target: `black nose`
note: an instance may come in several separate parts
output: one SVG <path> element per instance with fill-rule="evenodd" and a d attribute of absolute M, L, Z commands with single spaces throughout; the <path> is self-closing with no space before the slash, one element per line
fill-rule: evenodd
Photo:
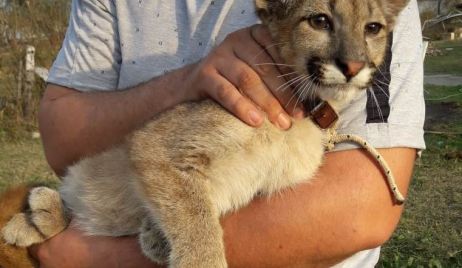
<path fill-rule="evenodd" d="M 347 79 L 347 81 L 351 80 L 351 78 L 355 76 L 364 68 L 365 64 L 365 62 L 361 61 L 343 61 L 339 59 L 336 59 L 335 63 Z"/>

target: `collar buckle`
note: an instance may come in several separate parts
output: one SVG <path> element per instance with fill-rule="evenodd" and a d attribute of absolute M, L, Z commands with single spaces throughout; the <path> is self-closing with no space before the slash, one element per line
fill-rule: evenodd
<path fill-rule="evenodd" d="M 326 101 L 322 101 L 318 104 L 311 110 L 310 115 L 313 121 L 322 129 L 327 129 L 333 127 L 335 123 L 338 119 L 339 118 L 337 114 L 330 104 Z"/>

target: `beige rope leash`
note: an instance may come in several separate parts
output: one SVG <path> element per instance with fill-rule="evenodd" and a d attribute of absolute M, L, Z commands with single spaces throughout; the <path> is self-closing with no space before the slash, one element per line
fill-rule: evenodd
<path fill-rule="evenodd" d="M 395 179 L 388 165 L 383 158 L 380 153 L 365 140 L 359 136 L 355 135 L 345 134 L 339 134 L 332 128 L 327 130 L 327 132 L 330 137 L 326 146 L 326 149 L 329 151 L 333 149 L 336 144 L 349 141 L 356 143 L 366 150 L 369 154 L 373 156 L 380 166 L 386 177 L 387 181 L 389 187 L 392 192 L 397 204 L 403 204 L 405 200 L 404 196 L 400 192 L 396 184 Z"/>
<path fill-rule="evenodd" d="M 388 165 L 378 151 L 365 140 L 359 136 L 347 134 L 338 134 L 336 131 L 336 127 L 338 119 L 337 113 L 327 101 L 320 101 L 310 112 L 310 117 L 321 129 L 325 130 L 328 136 L 328 140 L 326 146 L 326 150 L 329 151 L 333 150 L 336 144 L 348 141 L 356 143 L 365 149 L 377 161 L 386 177 L 388 185 L 395 199 L 397 204 L 404 204 L 405 199 L 398 189 L 393 175 Z"/>

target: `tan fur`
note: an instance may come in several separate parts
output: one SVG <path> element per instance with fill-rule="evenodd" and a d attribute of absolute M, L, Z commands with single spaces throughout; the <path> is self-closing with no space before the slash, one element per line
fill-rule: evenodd
<path fill-rule="evenodd" d="M 27 208 L 23 213 L 18 213 L 12 217 L 6 225 L 2 228 L 1 232 L 4 239 L 8 244 L 13 244 L 22 247 L 27 247 L 42 242 L 48 238 L 57 234 L 67 227 L 68 222 L 68 218 L 63 207 L 59 193 L 47 187 L 34 187 L 29 192 L 27 198 Z"/>
<path fill-rule="evenodd" d="M 270 195 L 280 190 L 309 180 L 321 164 L 324 150 L 325 134 L 310 119 L 294 120 L 291 129 L 283 132 L 266 120 L 261 128 L 249 127 L 210 100 L 182 104 L 158 116 L 128 137 L 126 142 L 108 151 L 81 161 L 70 168 L 59 191 L 66 208 L 71 211 L 77 223 L 87 234 L 117 236 L 138 234 L 143 251 L 151 260 L 161 263 L 168 262 L 170 267 L 227 267 L 219 216 L 246 205 L 258 194 Z M 314 1 L 288 0 L 257 0 L 257 9 L 264 23 L 268 25 L 286 63 L 293 64 L 297 73 L 311 75 L 315 81 L 311 81 L 317 96 L 332 103 L 337 110 L 346 105 L 359 90 L 367 87 L 376 68 L 382 63 L 389 31 L 397 13 L 387 13 L 391 4 L 384 8 L 386 0 L 346 0 Z M 28 200 L 43 204 L 40 209 L 56 214 L 55 218 L 64 217 L 53 226 L 47 219 L 41 219 L 36 225 L 46 225 L 44 238 L 51 236 L 67 223 L 61 204 L 54 193 L 41 189 L 43 200 Z M 307 17 L 321 13 L 327 14 L 336 28 L 333 32 L 319 31 L 310 26 Z M 366 63 L 361 71 L 348 79 L 337 62 L 360 61 Z M 36 243 L 35 233 L 30 233 L 30 241 L 22 241 L 24 236 L 11 236 L 17 229 L 8 229 L 8 225 L 3 230 L 3 237 L 15 237 L 8 242 L 17 244 Z M 365 36 L 364 31 L 365 23 L 380 22 L 386 27 L 376 36 Z M 299 99 L 307 99 L 304 90 L 297 92 Z M 36 219 L 36 210 L 26 216 Z"/>
<path fill-rule="evenodd" d="M 5 226 L 10 219 L 17 213 L 23 210 L 27 202 L 27 198 L 30 188 L 25 186 L 17 187 L 9 190 L 0 197 L 0 226 Z M 12 245 L 7 244 L 3 239 L 0 239 L 0 267 L 11 268 L 30 268 L 35 267 L 35 263 L 28 255 L 27 249 Z"/>

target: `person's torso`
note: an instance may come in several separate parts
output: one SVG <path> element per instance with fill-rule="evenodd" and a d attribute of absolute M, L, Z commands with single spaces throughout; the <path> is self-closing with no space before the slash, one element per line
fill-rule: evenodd
<path fill-rule="evenodd" d="M 160 0 L 156 1 L 138 0 L 136 1 L 114 1 L 116 9 L 121 53 L 122 59 L 118 88 L 126 88 L 185 65 L 196 62 L 208 54 L 213 47 L 218 44 L 230 33 L 259 22 L 254 12 L 254 2 L 247 0 Z"/>

